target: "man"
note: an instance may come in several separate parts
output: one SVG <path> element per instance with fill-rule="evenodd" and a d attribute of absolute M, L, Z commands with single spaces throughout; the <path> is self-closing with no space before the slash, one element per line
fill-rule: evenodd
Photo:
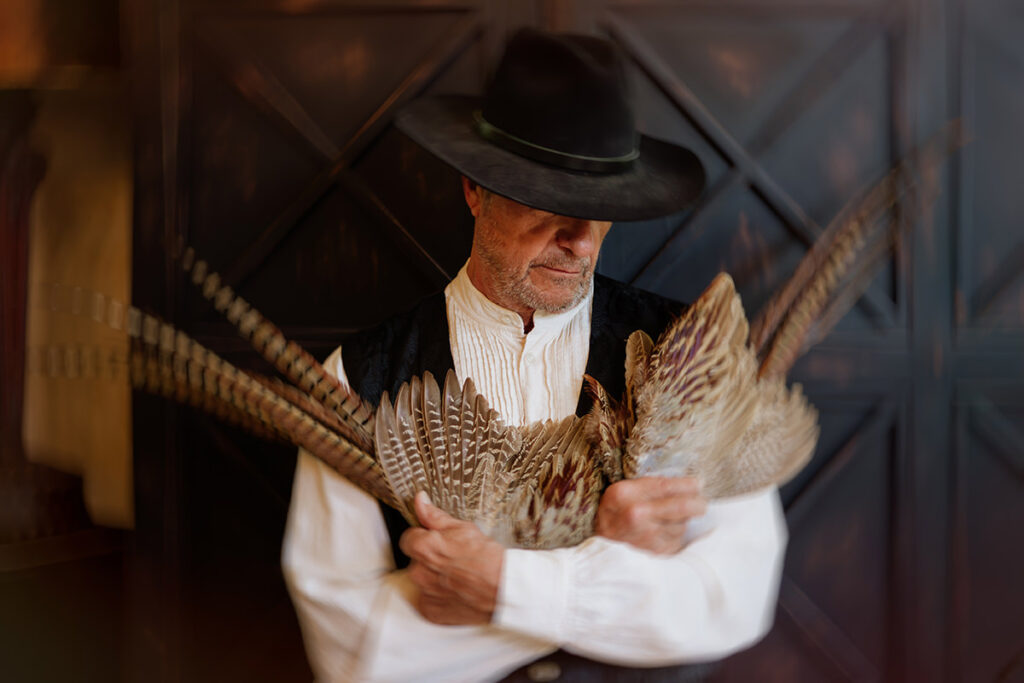
<path fill-rule="evenodd" d="M 776 598 L 785 531 L 775 489 L 725 501 L 705 502 L 693 479 L 635 479 L 611 485 L 601 497 L 594 537 L 576 547 L 549 551 L 505 550 L 469 524 L 451 518 L 420 496 L 415 504 L 422 528 L 405 529 L 401 519 L 304 453 L 297 471 L 283 561 L 314 669 L 323 680 L 495 680 L 561 648 L 557 660 L 567 678 L 615 676 L 617 680 L 654 680 L 655 667 L 660 680 L 694 680 L 695 671 L 672 665 L 716 659 L 758 640 L 769 628 Z M 623 62 L 612 45 L 596 38 L 549 35 L 527 30 L 513 37 L 484 99 L 446 98 L 419 101 L 398 122 L 411 137 L 463 173 L 463 192 L 476 224 L 469 262 L 442 294 L 348 342 L 325 363 L 371 401 L 426 369 L 440 376 L 453 366 L 460 382 L 469 377 L 509 424 L 560 418 L 587 408 L 579 393 L 585 371 L 614 392 L 621 392 L 625 339 L 635 328 L 656 335 L 679 309 L 669 301 L 593 276 L 601 243 L 613 220 L 640 219 L 677 211 L 694 199 L 704 181 L 699 163 L 689 151 L 636 135 L 627 99 Z M 558 670 L 534 666 L 529 675 L 551 681 Z"/>

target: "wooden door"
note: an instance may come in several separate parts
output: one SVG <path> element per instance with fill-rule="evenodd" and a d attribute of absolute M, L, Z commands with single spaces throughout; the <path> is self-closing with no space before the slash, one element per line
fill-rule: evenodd
<path fill-rule="evenodd" d="M 709 170 L 709 188 L 694 210 L 663 220 L 614 228 L 602 253 L 601 271 L 681 300 L 692 299 L 720 268 L 733 272 L 749 312 L 757 309 L 845 202 L 950 117 L 965 116 L 977 139 L 942 174 L 940 200 L 918 222 L 914 235 L 829 339 L 799 363 L 794 373 L 821 412 L 822 438 L 812 465 L 783 491 L 791 537 L 776 626 L 764 643 L 725 662 L 723 680 L 973 681 L 1022 675 L 1024 591 L 1016 587 L 1024 556 L 1006 530 L 1024 519 L 1021 494 L 1024 450 L 1024 280 L 1024 208 L 1015 187 L 1024 154 L 1014 128 L 1024 108 L 1019 92 L 1024 54 L 1014 37 L 1023 17 L 1010 1 L 663 2 L 339 1 L 240 0 L 215 2 L 136 0 L 125 11 L 137 90 L 136 302 L 161 314 L 241 365 L 261 366 L 179 275 L 173 253 L 190 244 L 288 335 L 322 356 L 358 328 L 363 328 L 442 286 L 467 257 L 470 226 L 453 173 L 393 130 L 390 119 L 402 103 L 424 92 L 478 92 L 507 32 L 522 24 L 601 33 L 620 43 L 631 59 L 643 127 L 650 133 L 694 147 Z M 133 564 L 137 671 L 158 662 L 166 678 L 308 677 L 294 620 L 277 562 L 295 455 L 260 444 L 193 412 L 141 397 L 136 399 L 137 546 Z"/>

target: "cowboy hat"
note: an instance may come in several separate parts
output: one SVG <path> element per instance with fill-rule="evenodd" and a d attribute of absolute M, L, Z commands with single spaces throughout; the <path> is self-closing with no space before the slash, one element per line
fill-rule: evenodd
<path fill-rule="evenodd" d="M 613 43 L 593 36 L 550 34 L 526 27 L 513 36 L 483 97 L 439 96 L 417 99 L 396 117 L 397 127 L 437 157 L 485 188 L 523 204 L 562 215 L 598 220 L 627 221 L 660 217 L 683 209 L 699 195 L 706 179 L 699 159 L 690 150 L 636 132 L 623 55 Z"/>

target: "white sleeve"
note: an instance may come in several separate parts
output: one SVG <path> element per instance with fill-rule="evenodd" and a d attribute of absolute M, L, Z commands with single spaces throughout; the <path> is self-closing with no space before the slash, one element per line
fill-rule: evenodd
<path fill-rule="evenodd" d="M 410 584 L 403 572 L 394 572 L 390 541 L 377 501 L 309 454 L 300 450 L 284 542 L 282 562 L 286 583 L 297 611 L 309 660 L 319 681 L 479 681 L 510 671 L 555 649 L 551 643 L 494 627 L 442 627 L 427 622 L 412 607 L 408 599 Z M 339 351 L 323 365 L 344 380 Z"/>
<path fill-rule="evenodd" d="M 615 664 L 656 666 L 717 659 L 755 643 L 770 629 L 773 619 L 787 534 L 777 491 L 774 487 L 747 495 L 710 502 L 705 516 L 689 524 L 687 546 L 674 556 L 658 556 L 598 536 L 576 547 L 551 551 L 506 550 L 502 580 L 494 624 L 552 642 L 579 655 Z"/>

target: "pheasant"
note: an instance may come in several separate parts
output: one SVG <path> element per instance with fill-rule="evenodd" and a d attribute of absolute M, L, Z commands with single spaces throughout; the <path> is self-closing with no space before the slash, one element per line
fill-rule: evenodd
<path fill-rule="evenodd" d="M 548 548 L 574 545 L 591 535 L 599 498 L 606 483 L 639 476 L 694 475 L 708 498 L 735 495 L 788 480 L 810 460 L 818 436 L 817 416 L 797 385 L 787 389 L 785 375 L 802 351 L 823 337 L 864 289 L 901 230 L 889 214 L 892 205 L 911 188 L 916 159 L 906 160 L 833 221 L 803 259 L 793 275 L 749 326 L 731 278 L 723 272 L 656 341 L 638 330 L 626 341 L 626 394 L 616 401 L 593 378 L 584 378 L 594 406 L 587 416 L 519 427 L 507 426 L 468 379 L 460 386 L 452 370 L 440 383 L 431 374 L 415 377 L 374 408 L 338 380 L 229 287 L 188 249 L 181 263 L 207 299 L 295 386 L 240 370 L 165 322 L 94 292 L 89 314 L 96 320 L 125 331 L 133 341 L 129 357 L 109 362 L 125 364 L 134 386 L 192 404 L 264 437 L 283 439 L 308 450 L 361 488 L 417 523 L 411 500 L 424 489 L 435 504 L 458 518 L 476 522 L 484 532 L 509 547 Z M 935 157 L 960 145 L 958 128 L 952 127 L 926 144 L 921 155 Z"/>

